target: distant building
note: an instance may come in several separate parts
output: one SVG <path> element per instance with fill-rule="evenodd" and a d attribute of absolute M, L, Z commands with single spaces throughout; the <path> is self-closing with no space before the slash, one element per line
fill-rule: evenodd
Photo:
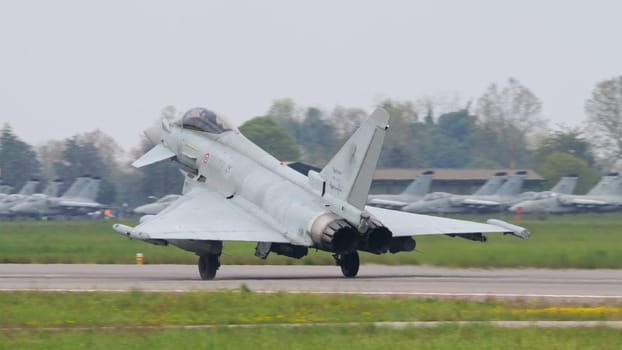
<path fill-rule="evenodd" d="M 488 178 L 499 172 L 505 172 L 509 175 L 513 174 L 517 171 L 523 170 L 527 172 L 522 191 L 542 191 L 545 179 L 532 169 L 464 168 L 384 168 L 382 169 L 376 169 L 369 194 L 378 194 L 382 193 L 391 194 L 395 194 L 399 193 L 416 177 L 426 171 L 434 171 L 434 176 L 429 192 L 436 192 L 440 191 L 458 194 L 470 194 L 483 184 Z"/>

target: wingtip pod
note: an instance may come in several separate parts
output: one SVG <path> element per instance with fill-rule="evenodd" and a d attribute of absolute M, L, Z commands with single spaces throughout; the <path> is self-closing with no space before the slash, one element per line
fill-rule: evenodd
<path fill-rule="evenodd" d="M 112 226 L 115 231 L 123 235 L 128 236 L 129 236 L 132 231 L 133 228 L 129 226 L 121 224 L 115 224 Z"/>
<path fill-rule="evenodd" d="M 523 239 L 528 239 L 531 235 L 530 231 L 523 227 L 516 225 L 514 225 L 504 221 L 496 219 L 491 219 L 487 220 L 488 224 L 500 227 L 508 231 L 502 231 Z"/>

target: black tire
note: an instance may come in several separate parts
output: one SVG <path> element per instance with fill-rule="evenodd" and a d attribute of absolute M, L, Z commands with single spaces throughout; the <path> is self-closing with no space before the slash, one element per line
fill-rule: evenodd
<path fill-rule="evenodd" d="M 353 251 L 355 252 L 349 254 L 343 255 L 339 258 L 339 264 L 341 268 L 342 273 L 345 277 L 350 278 L 356 277 L 359 271 L 360 261 L 359 256 L 357 251 Z"/>
<path fill-rule="evenodd" d="M 199 272 L 202 280 L 213 280 L 215 277 L 217 271 L 220 266 L 219 260 L 219 256 L 214 254 L 209 254 L 205 255 L 200 255 L 198 263 Z"/>

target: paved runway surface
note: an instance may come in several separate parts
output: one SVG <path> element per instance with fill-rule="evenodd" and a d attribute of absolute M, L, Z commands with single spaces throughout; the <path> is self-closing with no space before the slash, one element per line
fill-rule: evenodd
<path fill-rule="evenodd" d="M 0 264 L 0 290 L 102 290 L 111 291 L 135 289 L 149 291 L 172 291 L 237 289 L 244 285 L 257 292 L 274 292 L 279 291 L 325 293 L 343 293 L 381 295 L 400 295 L 418 297 L 436 297 L 480 299 L 493 298 L 527 298 L 593 302 L 608 300 L 622 301 L 622 270 L 558 270 L 536 269 L 452 269 L 435 267 L 362 265 L 357 278 L 349 279 L 343 278 L 337 266 L 222 266 L 214 281 L 200 281 L 196 265 L 121 265 L 49 264 Z"/>

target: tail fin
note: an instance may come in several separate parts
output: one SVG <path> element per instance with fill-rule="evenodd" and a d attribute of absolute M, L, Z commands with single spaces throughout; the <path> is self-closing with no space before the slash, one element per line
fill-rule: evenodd
<path fill-rule="evenodd" d="M 63 183 L 62 180 L 56 180 L 48 184 L 43 192 L 46 196 L 50 197 L 54 197 L 58 196 Z"/>
<path fill-rule="evenodd" d="M 35 193 L 37 185 L 39 184 L 39 180 L 30 180 L 25 183 L 21 189 L 20 188 L 19 194 L 24 195 L 31 195 Z"/>
<path fill-rule="evenodd" d="M 507 172 L 497 172 L 484 183 L 478 190 L 473 193 L 473 195 L 492 195 L 496 193 L 502 185 L 506 178 Z"/>
<path fill-rule="evenodd" d="M 378 108 L 372 114 L 355 132 L 321 171 L 320 175 L 325 181 L 326 186 L 325 193 L 337 198 L 344 200 L 356 208 L 363 209 L 365 204 L 377 162 L 388 126 L 389 114 L 383 108 Z"/>
<path fill-rule="evenodd" d="M 410 195 L 419 197 L 423 197 L 428 193 L 432 179 L 434 175 L 434 171 L 427 171 L 422 174 L 418 176 L 403 190 L 401 194 L 406 195 Z"/>
<path fill-rule="evenodd" d="M 86 184 L 82 189 L 76 196 L 76 197 L 84 199 L 94 200 L 96 199 L 99 192 L 99 190 L 101 179 L 97 178 L 89 178 L 87 183 Z"/>
<path fill-rule="evenodd" d="M 577 183 L 578 177 L 575 175 L 568 175 L 570 176 L 565 176 L 561 178 L 557 184 L 549 191 L 562 194 L 571 194 L 573 193 Z"/>
<path fill-rule="evenodd" d="M 586 195 L 607 195 L 615 193 L 617 191 L 616 186 L 619 179 L 619 173 L 611 173 L 602 177 L 601 181 L 590 190 Z"/>
<path fill-rule="evenodd" d="M 89 178 L 85 176 L 83 176 L 75 179 L 75 180 L 71 185 L 65 192 L 62 197 L 68 198 L 72 198 L 77 197 L 77 196 L 82 190 L 89 180 Z"/>
<path fill-rule="evenodd" d="M 496 195 L 501 196 L 516 196 L 521 190 L 526 173 L 525 171 L 517 171 L 515 175 L 510 176 L 508 180 L 497 190 Z"/>

